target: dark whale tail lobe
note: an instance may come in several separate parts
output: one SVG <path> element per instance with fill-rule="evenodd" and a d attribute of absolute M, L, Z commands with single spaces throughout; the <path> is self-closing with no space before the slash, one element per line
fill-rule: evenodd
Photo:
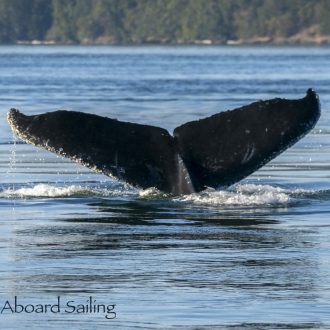
<path fill-rule="evenodd" d="M 173 137 L 164 129 L 152 126 L 136 124 L 79 112 L 65 111 L 58 111 L 37 115 L 27 116 L 14 109 L 9 110 L 7 117 L 13 131 L 20 137 L 27 142 L 69 158 L 90 168 L 142 188 L 155 187 L 162 191 L 174 194 L 185 194 L 211 187 L 227 186 L 240 180 L 252 173 L 296 142 L 313 128 L 321 113 L 317 94 L 309 89 L 305 98 L 297 100 L 276 99 L 261 101 L 230 111 L 222 112 L 201 120 L 193 121 L 176 128 Z"/>
<path fill-rule="evenodd" d="M 174 134 L 178 142 L 178 149 L 194 184 L 196 190 L 201 190 L 206 186 L 213 187 L 230 185 L 246 177 L 277 156 L 304 136 L 314 127 L 320 116 L 320 107 L 318 95 L 310 88 L 304 98 L 296 100 L 276 99 L 256 102 L 231 111 L 222 112 L 207 118 L 187 123 L 175 129 Z"/>

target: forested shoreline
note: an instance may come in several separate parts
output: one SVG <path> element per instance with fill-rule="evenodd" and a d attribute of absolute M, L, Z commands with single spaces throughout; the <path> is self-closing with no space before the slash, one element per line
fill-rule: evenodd
<path fill-rule="evenodd" d="M 195 43 L 202 44 L 287 43 L 307 43 L 315 44 L 330 43 L 330 0 L 0 0 L 0 44 L 25 43 L 105 44 L 133 44 L 154 43 L 187 44 Z"/>

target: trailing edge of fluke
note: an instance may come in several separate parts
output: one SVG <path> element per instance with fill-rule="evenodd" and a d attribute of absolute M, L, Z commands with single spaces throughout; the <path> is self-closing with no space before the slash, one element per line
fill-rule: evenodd
<path fill-rule="evenodd" d="M 212 116 L 183 124 L 175 129 L 172 136 L 163 128 L 126 122 L 86 113 L 63 110 L 36 115 L 26 116 L 14 108 L 9 111 L 7 117 L 12 130 L 22 139 L 27 142 L 78 162 L 91 169 L 127 182 L 133 186 L 144 188 L 155 187 L 162 191 L 176 195 L 197 192 L 209 187 L 217 188 L 227 186 L 239 181 L 255 171 L 295 143 L 313 128 L 320 116 L 320 106 L 318 96 L 312 89 L 308 89 L 305 97 L 301 99 L 291 100 L 277 98 L 264 101 L 260 101 L 232 110 L 218 113 Z"/>

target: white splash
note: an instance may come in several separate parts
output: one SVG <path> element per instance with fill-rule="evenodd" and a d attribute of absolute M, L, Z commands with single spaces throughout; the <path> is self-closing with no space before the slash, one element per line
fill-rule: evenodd
<path fill-rule="evenodd" d="M 17 189 L 7 189 L 0 192 L 0 198 L 8 198 L 12 197 L 21 198 L 56 198 L 61 197 L 84 196 L 111 196 L 126 195 L 132 193 L 132 192 L 127 191 L 102 188 L 94 188 L 77 185 L 60 186 L 40 183 L 32 187 L 24 187 Z"/>
<path fill-rule="evenodd" d="M 62 187 L 54 186 L 46 184 L 38 184 L 32 187 L 27 187 L 16 189 L 8 189 L 1 192 L 0 195 L 2 197 L 21 197 L 19 198 L 28 197 L 66 197 L 87 192 L 85 191 L 87 190 L 79 186 L 73 185 Z"/>
<path fill-rule="evenodd" d="M 212 190 L 210 189 L 200 193 L 188 195 L 175 199 L 178 201 L 189 202 L 202 205 L 223 206 L 286 206 L 295 199 L 289 195 L 293 193 L 282 188 L 265 185 L 245 184 L 243 185 L 237 185 L 230 189 L 226 190 Z"/>
<path fill-rule="evenodd" d="M 219 190 L 209 189 L 202 192 L 173 198 L 169 195 L 162 192 L 155 188 L 151 188 L 143 190 L 132 189 L 134 188 L 112 186 L 106 187 L 101 187 L 85 185 L 64 185 L 39 183 L 30 187 L 10 188 L 0 191 L 0 198 L 57 198 L 76 197 L 97 196 L 104 197 L 131 196 L 146 199 L 170 199 L 177 202 L 186 202 L 198 205 L 202 205 L 224 207 L 252 207 L 256 206 L 267 207 L 286 207 L 302 198 L 318 195 L 321 191 L 306 189 L 285 189 L 268 185 L 246 184 L 238 184 L 226 190 Z"/>
<path fill-rule="evenodd" d="M 166 197 L 168 195 L 155 188 L 156 187 L 152 187 L 147 189 L 141 190 L 139 190 L 139 197 L 144 198 L 162 197 Z"/>

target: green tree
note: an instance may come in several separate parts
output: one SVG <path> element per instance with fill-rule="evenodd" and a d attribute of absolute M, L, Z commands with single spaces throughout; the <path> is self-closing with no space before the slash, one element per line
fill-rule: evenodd
<path fill-rule="evenodd" d="M 111 41 L 119 43 L 164 42 L 192 41 L 200 39 L 211 39 L 221 42 L 232 39 L 242 39 L 266 36 L 272 38 L 280 37 L 284 38 L 289 37 L 308 28 L 312 31 L 318 31 L 324 34 L 330 35 L 330 0 L 0 0 L 0 43 L 6 43 L 15 42 L 19 40 L 47 39 L 53 39 L 59 42 L 73 42 L 78 43 L 99 40 Z"/>

